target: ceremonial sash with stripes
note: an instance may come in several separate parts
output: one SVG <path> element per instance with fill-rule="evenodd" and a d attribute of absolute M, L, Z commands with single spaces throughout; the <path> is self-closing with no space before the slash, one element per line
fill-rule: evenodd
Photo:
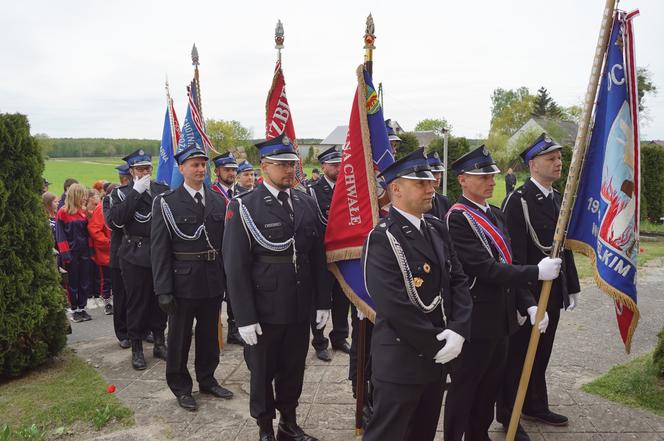
<path fill-rule="evenodd" d="M 217 193 L 221 194 L 224 199 L 226 206 L 228 206 L 229 201 L 230 203 L 231 198 L 229 198 L 226 192 L 223 188 L 219 182 L 215 182 L 211 187 L 213 191 L 217 192 Z"/>
<path fill-rule="evenodd" d="M 512 262 L 512 254 L 510 246 L 503 234 L 491 221 L 484 212 L 461 203 L 455 203 L 449 211 L 460 211 L 466 218 L 475 232 L 486 247 L 489 243 L 498 251 L 501 262 L 511 264 Z"/>

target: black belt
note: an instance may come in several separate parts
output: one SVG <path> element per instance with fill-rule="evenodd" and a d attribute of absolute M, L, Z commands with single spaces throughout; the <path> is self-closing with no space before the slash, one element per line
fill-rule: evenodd
<path fill-rule="evenodd" d="M 208 250 L 201 252 L 173 252 L 173 256 L 175 260 L 182 261 L 215 261 L 217 257 L 218 253 L 216 250 Z"/>
<path fill-rule="evenodd" d="M 256 256 L 256 262 L 272 264 L 285 263 L 293 263 L 293 258 L 292 254 L 290 255 L 279 255 L 275 256 L 271 255 L 260 255 Z M 300 265 L 309 263 L 308 256 L 304 255 L 297 255 L 297 263 Z"/>

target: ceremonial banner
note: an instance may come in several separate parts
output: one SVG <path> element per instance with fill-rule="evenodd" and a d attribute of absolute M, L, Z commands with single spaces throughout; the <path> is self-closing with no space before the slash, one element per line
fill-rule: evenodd
<path fill-rule="evenodd" d="M 366 291 L 360 259 L 362 247 L 367 236 L 378 221 L 379 194 L 384 192 L 382 180 L 377 180 L 376 175 L 395 161 L 388 138 L 381 105 L 369 74 L 361 65 L 357 70 L 358 84 L 352 106 L 348 133 L 342 151 L 342 158 L 329 213 L 325 242 L 329 267 L 339 282 L 345 293 L 353 303 L 365 316 L 374 322 L 375 318 L 374 303 Z"/>
<path fill-rule="evenodd" d="M 196 145 L 204 149 L 208 156 L 211 154 L 212 144 L 205 132 L 204 123 L 201 119 L 197 104 L 198 100 L 196 93 L 195 81 L 192 81 L 191 85 L 187 87 L 188 99 L 188 108 L 179 139 L 176 153 L 181 151 L 191 146 Z M 173 172 L 170 184 L 171 188 L 177 188 L 182 184 L 183 178 L 178 168 L 177 164 L 174 160 Z M 209 169 L 206 174 L 206 185 L 209 185 Z"/>
<path fill-rule="evenodd" d="M 639 318 L 636 283 L 639 242 L 640 151 L 638 125 L 637 81 L 634 62 L 632 18 L 637 15 L 636 11 L 629 14 L 620 11 L 615 14 L 601 82 L 596 103 L 592 133 L 580 178 L 577 194 L 572 211 L 565 243 L 567 248 L 584 253 L 592 258 L 595 279 L 600 288 L 614 299 L 619 330 L 627 352 L 630 351 L 631 340 Z"/>
<path fill-rule="evenodd" d="M 165 116 L 162 138 L 159 151 L 160 155 L 157 170 L 156 181 L 170 186 L 175 163 L 174 155 L 180 136 L 180 130 L 179 125 L 175 111 L 173 107 L 173 101 L 169 98 Z"/>
<path fill-rule="evenodd" d="M 286 95 L 285 81 L 280 60 L 276 63 L 272 84 L 268 94 L 266 105 L 266 139 L 272 139 L 284 133 L 289 138 L 297 152 L 299 152 L 291 111 Z M 304 181 L 301 159 L 295 170 L 296 178 L 298 184 Z"/>

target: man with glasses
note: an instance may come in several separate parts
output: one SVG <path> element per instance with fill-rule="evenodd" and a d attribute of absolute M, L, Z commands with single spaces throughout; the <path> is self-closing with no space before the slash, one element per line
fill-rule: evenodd
<path fill-rule="evenodd" d="M 154 340 L 153 357 L 166 360 L 167 354 L 164 332 L 166 325 L 166 314 L 160 310 L 154 290 L 150 256 L 150 236 L 152 217 L 152 204 L 155 197 L 170 188 L 166 185 L 151 180 L 152 167 L 150 154 L 140 149 L 122 159 L 128 164 L 133 181 L 119 188 L 111 194 L 109 219 L 115 228 L 122 229 L 123 237 L 118 253 L 119 261 L 126 292 L 127 322 L 127 332 L 132 346 L 132 367 L 137 370 L 143 370 L 147 367 L 144 357 L 142 345 L 142 338 L 148 330 L 153 332 Z"/>
<path fill-rule="evenodd" d="M 292 188 L 295 182 L 295 168 L 299 159 L 290 140 L 284 135 L 255 145 L 260 151 L 263 182 L 254 189 L 236 197 L 228 204 L 223 243 L 223 255 L 233 257 L 224 259 L 228 290 L 241 336 L 245 343 L 245 360 L 251 373 L 250 388 L 250 414 L 258 421 L 260 441 L 275 441 L 272 423 L 278 409 L 281 415 L 277 436 L 278 440 L 317 441 L 314 437 L 306 434 L 297 424 L 296 411 L 303 384 L 304 370 L 309 340 L 310 311 L 315 310 L 317 327 L 322 330 L 330 316 L 331 298 L 322 237 L 314 202 L 310 196 Z"/>

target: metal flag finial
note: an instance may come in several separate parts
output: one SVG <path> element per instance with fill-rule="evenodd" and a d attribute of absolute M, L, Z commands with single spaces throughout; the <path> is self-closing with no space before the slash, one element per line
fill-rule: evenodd
<path fill-rule="evenodd" d="M 199 65 L 199 56 L 198 51 L 196 47 L 195 42 L 192 48 L 191 55 L 192 61 L 192 65 L 197 66 Z"/>
<path fill-rule="evenodd" d="M 366 26 L 364 38 L 365 45 L 364 48 L 367 49 L 375 49 L 374 43 L 375 39 L 375 27 L 372 15 L 370 13 L 366 20 Z"/>
<path fill-rule="evenodd" d="M 278 49 L 283 49 L 284 37 L 284 29 L 281 20 L 278 20 L 275 30 L 275 48 Z"/>

